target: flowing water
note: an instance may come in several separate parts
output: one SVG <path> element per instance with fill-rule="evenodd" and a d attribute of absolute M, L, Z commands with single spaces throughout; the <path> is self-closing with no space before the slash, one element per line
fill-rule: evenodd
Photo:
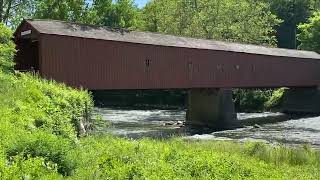
<path fill-rule="evenodd" d="M 186 112 L 185 110 L 139 110 L 111 108 L 95 108 L 95 113 L 102 115 L 103 120 L 109 121 L 111 125 L 103 131 L 116 135 L 135 139 L 145 137 L 162 138 L 166 138 L 174 136 L 181 136 L 185 138 L 198 139 L 202 139 L 206 140 L 210 139 L 215 140 L 231 140 L 248 141 L 255 140 L 264 141 L 270 143 L 279 143 L 289 145 L 311 144 L 314 147 L 320 148 L 320 117 L 303 118 L 291 119 L 289 118 L 285 121 L 260 125 L 251 125 L 232 130 L 216 131 L 208 129 L 201 129 L 201 130 L 182 126 L 185 120 Z M 284 116 L 280 113 L 238 113 L 238 117 L 239 121 L 244 122 L 251 119 L 259 120 L 263 121 L 270 118 Z"/>

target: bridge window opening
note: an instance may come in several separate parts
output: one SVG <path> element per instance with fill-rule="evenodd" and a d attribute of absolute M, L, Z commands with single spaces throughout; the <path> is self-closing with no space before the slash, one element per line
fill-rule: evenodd
<path fill-rule="evenodd" d="M 236 65 L 234 66 L 236 70 L 240 70 L 240 65 Z"/>
<path fill-rule="evenodd" d="M 150 67 L 151 61 L 150 59 L 146 59 L 145 64 L 147 68 Z"/>
<path fill-rule="evenodd" d="M 188 66 L 189 71 L 192 70 L 193 66 L 192 62 L 190 62 L 189 61 Z"/>
<path fill-rule="evenodd" d="M 17 54 L 15 59 L 16 63 L 15 69 L 21 71 L 31 71 L 35 72 L 39 71 L 39 65 L 40 67 L 39 58 L 39 44 L 37 40 L 36 39 L 28 38 L 20 38 L 22 39 L 18 39 L 16 43 L 17 45 Z"/>
<path fill-rule="evenodd" d="M 223 72 L 223 66 L 221 65 L 217 65 L 217 70 L 221 72 Z"/>
<path fill-rule="evenodd" d="M 256 70 L 256 69 L 255 65 L 252 65 L 252 72 L 255 72 Z"/>
<path fill-rule="evenodd" d="M 188 62 L 187 66 L 188 68 L 188 79 L 191 80 L 192 80 L 193 74 L 193 63 L 192 62 Z"/>
<path fill-rule="evenodd" d="M 221 71 L 219 70 L 221 70 L 221 65 L 217 65 L 217 70 Z"/>

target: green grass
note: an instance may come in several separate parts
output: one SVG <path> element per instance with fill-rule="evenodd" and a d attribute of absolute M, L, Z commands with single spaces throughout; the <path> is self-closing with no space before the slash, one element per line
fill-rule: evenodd
<path fill-rule="evenodd" d="M 13 157 L 14 163 L 4 168 L 6 173 L 2 173 L 2 177 L 18 178 L 24 177 L 58 179 L 66 178 L 69 179 L 319 179 L 320 175 L 319 172 L 320 168 L 319 163 L 320 157 L 319 152 L 308 148 L 301 148 L 295 149 L 277 146 L 274 147 L 259 143 L 254 143 L 242 144 L 234 142 L 208 141 L 195 141 L 183 140 L 178 138 L 164 141 L 148 139 L 138 140 L 129 140 L 106 135 L 104 136 L 94 136 L 83 138 L 76 144 L 70 144 L 63 142 L 51 141 L 52 144 L 43 143 L 42 149 L 49 154 L 57 150 L 56 156 L 64 160 L 52 162 L 47 159 L 48 154 L 39 154 L 35 157 L 18 155 Z M 59 170 L 59 166 L 64 166 L 69 168 L 69 174 L 64 176 Z"/>

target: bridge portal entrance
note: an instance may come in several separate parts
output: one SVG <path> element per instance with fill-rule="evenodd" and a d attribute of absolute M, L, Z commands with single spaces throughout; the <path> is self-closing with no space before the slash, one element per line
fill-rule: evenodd
<path fill-rule="evenodd" d="M 38 40 L 29 38 L 21 38 L 23 39 L 18 39 L 16 43 L 17 54 L 16 57 L 16 65 L 15 69 L 22 71 L 39 71 L 40 67 L 39 56 L 39 45 Z"/>

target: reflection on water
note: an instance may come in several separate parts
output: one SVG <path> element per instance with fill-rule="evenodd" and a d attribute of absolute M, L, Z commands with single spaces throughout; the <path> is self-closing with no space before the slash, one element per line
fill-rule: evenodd
<path fill-rule="evenodd" d="M 304 118 L 269 124 L 265 124 L 257 127 L 253 126 L 247 126 L 239 129 L 213 132 L 209 130 L 192 129 L 188 127 L 181 127 L 182 123 L 185 119 L 186 114 L 185 110 L 130 110 L 106 108 L 95 108 L 95 113 L 102 115 L 103 119 L 111 122 L 112 126 L 104 130 L 115 135 L 133 138 L 149 137 L 166 138 L 172 136 L 184 136 L 185 138 L 208 139 L 224 139 L 245 141 L 246 140 L 261 140 L 272 143 L 280 143 L 292 145 L 303 144 L 307 143 L 320 148 L 320 117 Z M 281 113 L 238 113 L 238 119 L 241 121 L 254 118 L 268 118 L 274 116 L 281 116 Z"/>

